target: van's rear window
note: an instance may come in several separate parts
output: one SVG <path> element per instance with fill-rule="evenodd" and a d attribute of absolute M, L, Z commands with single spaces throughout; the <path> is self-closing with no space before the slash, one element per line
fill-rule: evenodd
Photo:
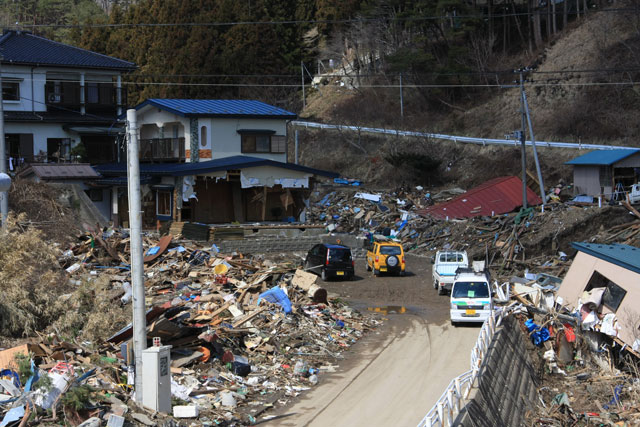
<path fill-rule="evenodd" d="M 489 290 L 487 282 L 456 282 L 453 287 L 452 292 L 452 298 L 489 298 Z"/>
<path fill-rule="evenodd" d="M 346 249 L 330 249 L 329 252 L 329 260 L 332 261 L 337 261 L 350 262 L 351 260 L 351 254 L 350 250 Z"/>

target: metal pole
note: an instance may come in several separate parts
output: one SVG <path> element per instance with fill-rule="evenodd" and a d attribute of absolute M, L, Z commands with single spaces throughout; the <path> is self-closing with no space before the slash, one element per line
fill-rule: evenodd
<path fill-rule="evenodd" d="M 133 335 L 135 362 L 135 401 L 141 404 L 143 395 L 142 378 L 142 353 L 146 348 L 147 341 L 146 332 L 145 299 L 142 240 L 142 221 L 139 161 L 139 152 L 136 117 L 136 110 L 131 108 L 127 112 L 128 130 L 129 136 L 127 161 L 129 200 L 131 278 L 133 291 Z"/>
<path fill-rule="evenodd" d="M 302 90 L 303 104 L 303 108 L 306 108 L 305 86 L 304 77 L 304 64 L 301 60 L 301 82 Z"/>
<path fill-rule="evenodd" d="M 298 164 L 299 158 L 299 132 L 296 128 L 295 133 L 295 157 L 294 155 L 295 164 Z"/>
<path fill-rule="evenodd" d="M 538 179 L 540 188 L 540 192 L 543 205 L 544 207 L 546 204 L 546 197 L 544 184 L 539 161 L 537 151 L 530 113 L 527 99 L 526 92 L 523 91 L 522 96 L 523 94 L 524 104 L 527 119 L 529 130 L 533 151 L 537 174 Z"/>
<path fill-rule="evenodd" d="M 0 173 L 7 173 L 6 144 L 4 126 L 3 96 L 2 92 L 1 74 L 1 69 L 0 72 Z M 5 227 L 9 209 L 8 204 L 8 191 L 0 193 L 0 211 L 2 227 Z M 0 55 L 0 61 L 3 59 Z"/>
<path fill-rule="evenodd" d="M 403 106 L 403 93 L 402 78 L 402 74 L 400 74 L 399 77 L 399 81 L 400 99 L 400 107 L 401 117 L 404 117 Z"/>
<path fill-rule="evenodd" d="M 521 70 L 520 72 L 520 78 L 521 100 L 521 111 L 522 115 L 521 120 L 521 135 L 520 133 L 521 141 L 521 150 L 522 172 L 523 208 L 528 208 L 527 193 L 527 189 L 526 158 L 526 144 L 525 121 L 524 96 L 523 75 Z"/>

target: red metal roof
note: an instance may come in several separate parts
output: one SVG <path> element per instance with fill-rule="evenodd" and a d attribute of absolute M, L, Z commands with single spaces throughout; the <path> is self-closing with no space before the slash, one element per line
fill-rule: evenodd
<path fill-rule="evenodd" d="M 522 181 L 516 176 L 506 176 L 490 180 L 449 201 L 429 207 L 419 212 L 422 216 L 431 216 L 441 219 L 469 218 L 479 216 L 489 216 L 511 212 L 522 205 Z M 527 188 L 527 199 L 529 206 L 541 204 L 542 200 L 529 188 Z"/>

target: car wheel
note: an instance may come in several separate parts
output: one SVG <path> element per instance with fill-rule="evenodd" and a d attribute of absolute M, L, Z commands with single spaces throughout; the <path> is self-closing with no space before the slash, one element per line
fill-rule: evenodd
<path fill-rule="evenodd" d="M 451 321 L 451 326 L 455 328 L 456 327 L 458 326 L 458 323 L 453 321 L 452 319 Z"/>
<path fill-rule="evenodd" d="M 399 261 L 398 257 L 394 255 L 391 255 L 387 257 L 386 263 L 389 267 L 394 268 L 399 265 Z"/>
<path fill-rule="evenodd" d="M 328 280 L 328 276 L 326 271 L 327 270 L 323 269 L 321 271 L 321 277 L 322 281 L 326 281 Z"/>
<path fill-rule="evenodd" d="M 366 266 L 366 271 L 371 271 L 371 267 L 367 261 Z"/>
<path fill-rule="evenodd" d="M 380 271 L 377 269 L 373 269 L 373 272 L 374 276 L 378 277 L 380 275 Z"/>
<path fill-rule="evenodd" d="M 401 277 L 404 277 L 406 273 L 406 272 L 401 270 L 399 273 L 400 278 Z"/>
<path fill-rule="evenodd" d="M 445 295 L 446 292 L 444 288 L 443 287 L 439 287 L 438 290 L 438 295 Z"/>
<path fill-rule="evenodd" d="M 437 290 L 438 288 L 438 286 L 437 281 L 432 279 L 433 288 Z"/>

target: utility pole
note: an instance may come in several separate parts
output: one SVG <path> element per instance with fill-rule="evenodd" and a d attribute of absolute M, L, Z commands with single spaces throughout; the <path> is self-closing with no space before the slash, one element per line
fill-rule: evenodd
<path fill-rule="evenodd" d="M 305 86 L 304 75 L 304 69 L 305 69 L 303 60 L 302 62 L 301 60 L 301 80 L 302 92 L 303 104 L 303 108 L 306 108 Z"/>
<path fill-rule="evenodd" d="M 402 73 L 400 73 L 399 77 L 399 81 L 400 99 L 400 109 L 402 119 L 404 117 L 403 98 L 403 94 L 402 77 Z"/>
<path fill-rule="evenodd" d="M 294 159 L 294 163 L 297 164 L 298 164 L 299 160 L 299 131 L 297 128 L 295 131 L 295 143 L 294 150 L 295 148 Z"/>
<path fill-rule="evenodd" d="M 6 144 L 4 126 L 3 98 L 1 78 L 1 65 L 0 68 L 0 174 L 7 174 Z M 4 228 L 6 224 L 6 220 L 8 215 L 8 190 L 0 192 L 0 211 L 2 226 Z M 0 63 L 4 57 L 0 55 Z"/>
<path fill-rule="evenodd" d="M 130 249 L 131 277 L 133 292 L 133 334 L 135 365 L 135 399 L 140 405 L 143 401 L 142 354 L 147 346 L 146 328 L 145 297 L 142 242 L 142 219 L 141 202 L 138 135 L 136 112 L 135 108 L 127 110 L 128 140 L 127 164 L 128 184 L 129 217 L 130 225 Z"/>
<path fill-rule="evenodd" d="M 542 203 L 544 207 L 546 204 L 546 197 L 544 184 L 539 161 L 537 151 L 535 140 L 529 108 L 527 99 L 526 92 L 523 91 L 522 93 L 524 101 L 524 105 L 527 119 L 534 157 L 539 184 Z"/>
<path fill-rule="evenodd" d="M 526 113 L 524 105 L 524 92 L 523 69 L 519 70 L 520 76 L 521 104 L 521 128 L 520 132 L 521 150 L 522 172 L 523 207 L 525 210 L 528 206 L 527 195 L 527 189 L 526 158 L 526 136 L 525 129 Z"/>

